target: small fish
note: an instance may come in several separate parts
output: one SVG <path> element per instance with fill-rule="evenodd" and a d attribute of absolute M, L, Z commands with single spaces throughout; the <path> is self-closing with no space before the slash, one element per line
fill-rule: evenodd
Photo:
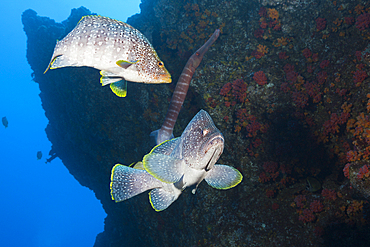
<path fill-rule="evenodd" d="M 156 52 L 145 36 L 135 28 L 123 22 L 101 16 L 93 15 L 83 17 L 72 31 L 64 38 L 56 44 L 53 55 L 48 67 L 44 73 L 49 69 L 55 69 L 70 66 L 86 66 L 95 68 L 100 70 L 101 77 L 100 81 L 103 86 L 109 84 L 112 91 L 118 96 L 125 97 L 127 93 L 127 81 L 146 83 L 171 83 L 171 76 L 158 56 Z"/>
<path fill-rule="evenodd" d="M 179 197 L 183 190 L 190 187 L 194 195 L 198 186 L 204 179 L 211 187 L 218 189 L 228 189 L 236 186 L 242 181 L 243 175 L 236 169 L 230 166 L 215 164 L 223 152 L 224 144 L 224 138 L 221 132 L 217 129 L 208 113 L 202 109 L 190 122 L 180 137 L 166 141 L 158 145 L 148 154 L 144 156 L 142 166 L 140 163 L 132 164 L 134 168 L 118 164 L 116 164 L 112 169 L 110 186 L 112 199 L 118 202 L 128 199 L 150 189 L 149 198 L 152 207 L 157 211 L 161 211 L 167 208 Z"/>
<path fill-rule="evenodd" d="M 322 187 L 321 182 L 317 179 L 313 177 L 307 177 L 306 179 L 307 187 L 306 185 L 306 190 L 310 192 L 314 192 L 319 191 Z"/>
<path fill-rule="evenodd" d="M 42 157 L 42 153 L 43 152 L 39 151 L 37 153 L 37 160 L 40 160 Z"/>
<path fill-rule="evenodd" d="M 8 126 L 8 121 L 6 117 L 3 117 L 2 119 L 2 123 L 5 127 L 6 129 Z"/>

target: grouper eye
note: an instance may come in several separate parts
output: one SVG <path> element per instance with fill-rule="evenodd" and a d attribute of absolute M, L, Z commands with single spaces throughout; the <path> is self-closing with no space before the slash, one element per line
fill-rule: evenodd
<path fill-rule="evenodd" d="M 164 66 L 163 62 L 159 61 L 158 64 L 159 67 L 163 67 Z"/>
<path fill-rule="evenodd" d="M 210 131 L 208 129 L 204 129 L 203 131 L 202 129 L 202 134 L 204 138 Z"/>

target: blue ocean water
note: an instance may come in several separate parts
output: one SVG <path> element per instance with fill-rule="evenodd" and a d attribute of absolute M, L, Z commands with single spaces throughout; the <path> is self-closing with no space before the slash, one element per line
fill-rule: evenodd
<path fill-rule="evenodd" d="M 26 38 L 21 21 L 21 15 L 24 10 L 31 8 L 41 16 L 49 17 L 59 22 L 63 21 L 70 15 L 71 9 L 83 6 L 96 13 L 123 21 L 140 11 L 139 6 L 141 0 L 123 1 L 106 1 L 70 0 L 61 1 L 45 0 L 28 1 L 24 0 L 4 0 L 0 9 L 1 36 L 0 41 L 0 79 L 0 118 L 5 116 L 9 123 L 8 129 L 0 124 L 0 196 L 1 200 L 0 209 L 0 246 L 54 246 L 92 246 L 98 233 L 102 232 L 104 228 L 104 219 L 106 215 L 100 203 L 89 189 L 80 185 L 66 169 L 58 158 L 49 163 L 45 164 L 51 145 L 46 136 L 45 131 L 48 121 L 44 114 L 39 96 L 40 91 L 37 84 L 32 81 L 31 70 L 26 59 Z M 44 154 L 38 161 L 36 155 L 39 150 Z"/>

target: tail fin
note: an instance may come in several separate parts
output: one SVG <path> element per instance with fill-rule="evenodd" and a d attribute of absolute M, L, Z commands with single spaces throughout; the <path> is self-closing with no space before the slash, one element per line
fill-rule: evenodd
<path fill-rule="evenodd" d="M 167 208 L 178 198 L 181 193 L 181 190 L 177 189 L 173 184 L 166 184 L 168 185 L 161 188 L 159 188 L 153 189 L 149 194 L 149 196 L 150 202 L 152 206 L 157 212 L 163 210 Z"/>
<path fill-rule="evenodd" d="M 126 166 L 120 164 L 116 164 L 112 169 L 111 174 L 111 180 L 110 187 L 112 200 L 119 202 L 128 199 L 148 190 L 155 188 L 162 187 L 163 183 L 155 178 L 144 170 L 136 169 Z"/>

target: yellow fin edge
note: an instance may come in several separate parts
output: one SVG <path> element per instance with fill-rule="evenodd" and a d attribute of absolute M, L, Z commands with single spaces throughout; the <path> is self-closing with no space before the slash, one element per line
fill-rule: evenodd
<path fill-rule="evenodd" d="M 151 190 L 148 194 L 149 196 L 149 200 L 151 205 L 153 209 L 157 212 L 163 211 L 164 210 L 159 210 L 155 208 L 152 202 L 151 197 Z"/>
<path fill-rule="evenodd" d="M 111 177 L 110 188 L 110 192 L 112 200 L 116 201 L 115 200 L 115 199 L 113 195 L 112 184 L 113 186 L 113 180 L 114 172 L 116 167 L 121 165 L 122 164 L 117 164 L 114 166 L 113 167 L 111 171 Z"/>
<path fill-rule="evenodd" d="M 238 177 L 232 185 L 224 188 L 219 188 L 217 189 L 222 189 L 224 190 L 232 188 L 236 186 L 243 180 L 243 176 L 240 172 L 240 171 L 233 167 L 230 167 L 233 169 L 237 172 L 239 176 Z"/>

